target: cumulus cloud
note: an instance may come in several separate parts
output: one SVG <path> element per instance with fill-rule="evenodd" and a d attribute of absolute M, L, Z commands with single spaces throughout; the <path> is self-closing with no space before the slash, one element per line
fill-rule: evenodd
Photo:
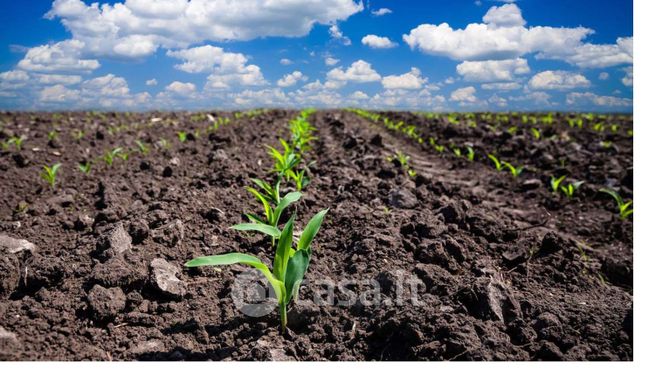
<path fill-rule="evenodd" d="M 127 0 L 113 4 L 86 3 L 81 0 L 55 0 L 50 11 L 45 16 L 50 19 L 59 18 L 63 24 L 72 34 L 74 40 L 81 41 L 85 52 L 91 55 L 130 58 L 140 58 L 154 53 L 159 47 L 170 48 L 185 48 L 191 44 L 206 41 L 249 40 L 267 36 L 298 37 L 307 35 L 315 24 L 333 24 L 363 10 L 363 4 L 348 0 L 313 0 L 309 1 L 293 0 L 283 2 L 262 0 L 243 0 L 236 2 L 228 0 Z"/>
<path fill-rule="evenodd" d="M 477 98 L 475 95 L 476 91 L 475 87 L 469 86 L 470 87 L 465 87 L 457 89 L 452 92 L 450 96 L 450 100 L 453 101 L 463 103 L 473 103 L 477 102 Z"/>
<path fill-rule="evenodd" d="M 47 103 L 60 103 L 73 101 L 78 100 L 80 96 L 80 92 L 76 90 L 69 89 L 63 85 L 59 84 L 53 86 L 47 87 L 40 91 L 39 96 L 39 101 Z"/>
<path fill-rule="evenodd" d="M 607 80 L 609 78 L 609 74 L 606 72 L 601 72 L 598 77 L 599 80 Z"/>
<path fill-rule="evenodd" d="M 488 100 L 489 103 L 495 105 L 499 107 L 507 107 L 507 99 L 497 95 L 498 94 L 493 94 Z"/>
<path fill-rule="evenodd" d="M 339 27 L 335 24 L 333 24 L 329 29 L 329 33 L 332 38 L 337 41 L 347 46 L 351 45 L 352 41 L 348 37 L 343 34 Z"/>
<path fill-rule="evenodd" d="M 326 57 L 324 61 L 327 66 L 333 66 L 337 64 L 341 60 L 331 57 Z"/>
<path fill-rule="evenodd" d="M 538 58 L 563 60 L 581 67 L 604 67 L 621 64 L 632 63 L 632 38 L 619 38 L 614 45 L 598 45 L 582 42 L 586 37 L 593 33 L 592 29 L 581 27 L 570 28 L 564 27 L 557 28 L 545 26 L 526 27 L 520 10 L 516 4 L 506 4 L 499 7 L 494 6 L 483 16 L 483 23 L 468 24 L 464 29 L 453 29 L 447 22 L 439 25 L 421 24 L 403 36 L 403 40 L 413 49 L 417 49 L 427 54 L 444 56 L 457 60 L 492 60 L 513 59 L 527 54 L 536 53 Z"/>
<path fill-rule="evenodd" d="M 123 97 L 129 95 L 130 92 L 127 81 L 123 77 L 119 77 L 112 74 L 107 74 L 107 75 L 91 79 L 83 82 L 81 86 L 83 91 L 89 95 L 96 95 L 107 97 Z"/>
<path fill-rule="evenodd" d="M 623 69 L 626 74 L 625 75 L 621 80 L 622 83 L 626 86 L 632 86 L 633 84 L 633 67 L 627 67 Z"/>
<path fill-rule="evenodd" d="M 357 100 L 364 100 L 369 99 L 369 96 L 365 93 L 361 91 L 358 90 L 349 95 L 349 98 Z"/>
<path fill-rule="evenodd" d="M 289 102 L 289 98 L 283 91 L 278 88 L 274 88 L 272 89 L 264 89 L 256 91 L 250 90 L 246 90 L 230 94 L 230 97 L 236 106 L 243 107 L 275 107 L 287 105 Z"/>
<path fill-rule="evenodd" d="M 285 58 L 281 58 L 283 59 L 280 59 L 280 64 L 283 65 L 291 65 L 293 62 L 289 59 Z"/>
<path fill-rule="evenodd" d="M 11 70 L 13 71 L 8 71 L 0 73 L 0 81 L 15 82 L 23 82 L 29 80 L 29 74 L 24 71 L 20 70 Z"/>
<path fill-rule="evenodd" d="M 408 90 L 395 89 L 391 90 L 386 90 L 376 94 L 366 103 L 374 108 L 385 109 L 391 108 L 396 109 L 405 109 L 438 110 L 444 110 L 444 104 L 446 99 L 440 95 L 433 95 L 428 89 L 416 90 Z"/>
<path fill-rule="evenodd" d="M 544 71 L 535 75 L 529 80 L 528 85 L 531 89 L 540 90 L 562 90 L 580 88 L 585 88 L 591 86 L 589 81 L 584 75 L 566 71 Z"/>
<path fill-rule="evenodd" d="M 149 86 L 156 86 L 158 83 L 157 79 L 153 78 L 154 79 L 150 79 L 146 81 L 146 85 Z"/>
<path fill-rule="evenodd" d="M 363 37 L 361 41 L 364 45 L 368 46 L 375 49 L 381 49 L 392 48 L 398 45 L 388 38 L 370 34 Z"/>
<path fill-rule="evenodd" d="M 75 75 L 48 74 L 35 74 L 34 76 L 37 82 L 38 83 L 44 85 L 52 85 L 56 84 L 67 85 L 72 85 L 80 83 L 82 80 L 81 76 Z"/>
<path fill-rule="evenodd" d="M 577 92 L 567 93 L 566 100 L 567 105 L 592 105 L 602 107 L 632 107 L 632 100 L 628 98 L 622 98 L 614 96 L 601 96 L 590 92 L 580 93 Z"/>
<path fill-rule="evenodd" d="M 457 73 L 463 77 L 465 81 L 481 82 L 510 81 L 514 79 L 515 75 L 525 74 L 530 72 L 527 60 L 522 58 L 515 58 L 517 59 L 478 61 L 466 61 L 459 64 L 456 68 Z"/>
<path fill-rule="evenodd" d="M 372 10 L 371 13 L 372 15 L 377 16 L 382 16 L 393 13 L 392 12 L 392 10 L 387 8 L 379 8 L 381 9 Z"/>
<path fill-rule="evenodd" d="M 503 91 L 514 90 L 521 88 L 521 84 L 520 84 L 516 82 L 496 82 L 492 83 L 487 83 L 481 84 L 481 88 L 484 90 L 499 90 Z"/>
<path fill-rule="evenodd" d="M 196 86 L 192 83 L 186 83 L 178 81 L 174 81 L 165 88 L 165 92 L 166 91 L 179 96 L 188 96 L 196 92 Z"/>
<path fill-rule="evenodd" d="M 385 76 L 382 80 L 382 84 L 385 89 L 419 89 L 423 87 L 423 84 L 427 82 L 427 78 L 421 78 L 421 71 L 417 68 L 411 68 L 410 72 L 400 75 L 395 75 Z"/>
<path fill-rule="evenodd" d="M 293 72 L 285 75 L 280 79 L 277 82 L 277 86 L 282 87 L 289 87 L 295 85 L 298 81 L 303 80 L 307 80 L 307 76 L 306 78 L 300 71 L 295 71 Z"/>
<path fill-rule="evenodd" d="M 371 64 L 363 60 L 359 60 L 352 63 L 351 66 L 344 71 L 342 67 L 335 68 L 329 71 L 327 75 L 328 80 L 333 81 L 346 83 L 347 82 L 354 82 L 359 83 L 368 82 L 372 82 L 381 80 L 381 76 L 372 68 Z"/>
<path fill-rule="evenodd" d="M 19 68 L 29 71 L 45 72 L 62 71 L 64 72 L 69 71 L 86 72 L 94 70 L 100 67 L 100 63 L 96 60 L 82 58 L 82 50 L 84 47 L 84 42 L 76 40 L 68 40 L 52 44 L 35 47 L 29 49 L 24 57 L 18 64 Z"/>

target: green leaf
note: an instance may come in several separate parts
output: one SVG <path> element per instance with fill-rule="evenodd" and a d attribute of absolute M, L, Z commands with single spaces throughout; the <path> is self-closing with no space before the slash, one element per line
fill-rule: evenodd
<path fill-rule="evenodd" d="M 253 223 L 240 223 L 242 224 L 237 224 L 230 227 L 231 228 L 240 231 L 255 231 L 263 233 L 274 238 L 279 238 L 281 233 L 278 228 L 270 225 L 265 224 Z"/>
<path fill-rule="evenodd" d="M 273 271 L 274 276 L 283 282 L 286 274 L 288 261 L 290 256 L 290 252 L 293 239 L 293 227 L 295 218 L 295 214 L 293 214 L 286 224 L 281 234 L 274 258 Z"/>
<path fill-rule="evenodd" d="M 227 254 L 207 256 L 195 258 L 185 263 L 186 267 L 215 266 L 213 265 L 230 265 L 239 263 L 253 267 L 258 270 L 261 271 L 273 287 L 279 302 L 286 300 L 286 290 L 283 282 L 274 277 L 267 266 L 258 258 L 252 255 L 240 253 L 227 253 Z"/>
<path fill-rule="evenodd" d="M 255 189 L 251 187 L 247 187 L 247 190 L 255 196 L 262 204 L 264 208 L 265 212 L 266 219 L 270 222 L 272 218 L 272 210 L 270 204 L 266 198 L 260 193 Z"/>
<path fill-rule="evenodd" d="M 311 243 L 318 232 L 323 221 L 325 215 L 329 209 L 324 209 L 318 213 L 310 220 L 305 228 L 302 233 L 297 248 L 300 250 L 309 250 Z"/>
<path fill-rule="evenodd" d="M 291 300 L 293 298 L 297 297 L 298 291 L 308 267 L 310 260 L 310 252 L 306 250 L 298 250 L 289 260 L 285 277 L 286 300 L 285 303 L 288 304 Z"/>
<path fill-rule="evenodd" d="M 275 208 L 272 219 L 274 224 L 272 225 L 277 226 L 280 217 L 283 210 L 288 207 L 292 203 L 298 201 L 301 197 L 301 192 L 290 192 L 283 197 Z"/>

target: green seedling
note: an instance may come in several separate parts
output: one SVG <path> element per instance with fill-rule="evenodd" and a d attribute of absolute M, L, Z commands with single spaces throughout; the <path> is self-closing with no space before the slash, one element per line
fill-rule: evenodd
<path fill-rule="evenodd" d="M 600 145 L 603 149 L 610 149 L 613 145 L 614 144 L 610 141 L 602 141 L 601 140 Z"/>
<path fill-rule="evenodd" d="M 137 145 L 138 149 L 141 154 L 146 155 L 148 154 L 150 149 L 149 148 L 146 144 L 139 140 L 135 140 L 135 144 Z"/>
<path fill-rule="evenodd" d="M 9 138 L 9 140 L 7 142 L 14 145 L 17 151 L 21 151 L 22 147 L 23 144 L 26 138 L 24 137 L 26 136 L 16 136 Z"/>
<path fill-rule="evenodd" d="M 299 289 L 309 265 L 311 254 L 311 244 L 318 232 L 328 209 L 319 212 L 311 219 L 303 231 L 294 249 L 293 233 L 295 214 L 289 219 L 279 237 L 280 241 L 276 250 L 273 265 L 273 272 L 271 272 L 267 265 L 258 258 L 250 254 L 236 253 L 199 257 L 191 260 L 184 265 L 187 267 L 213 266 L 220 265 L 244 264 L 259 270 L 266 278 L 272 287 L 277 299 L 282 332 L 286 331 L 287 319 L 287 307 L 290 302 L 297 299 Z"/>
<path fill-rule="evenodd" d="M 273 147 L 268 145 L 269 154 L 274 160 L 274 166 L 273 171 L 280 176 L 286 178 L 288 181 L 290 177 L 289 172 L 293 170 L 300 162 L 300 158 L 296 155 L 290 145 L 283 139 L 279 140 L 283 148 L 283 153 Z"/>
<path fill-rule="evenodd" d="M 112 166 L 114 161 L 116 157 L 123 157 L 125 161 L 127 158 L 122 156 L 122 154 L 121 154 L 123 150 L 121 147 L 117 147 L 110 151 L 104 152 L 106 153 L 102 156 L 102 160 L 109 166 Z"/>
<path fill-rule="evenodd" d="M 396 151 L 393 157 L 388 157 L 387 160 L 390 161 L 394 161 L 394 160 L 398 162 L 403 170 L 411 177 L 415 177 L 417 175 L 416 171 L 411 168 L 410 161 L 410 157 L 399 150 L 396 150 Z"/>
<path fill-rule="evenodd" d="M 158 141 L 157 143 L 160 148 L 164 150 L 168 150 L 172 147 L 171 146 L 168 140 L 164 138 L 163 138 L 159 140 Z"/>
<path fill-rule="evenodd" d="M 81 130 L 77 129 L 70 133 L 74 140 L 79 142 L 85 135 L 85 132 Z"/>
<path fill-rule="evenodd" d="M 498 171 L 502 171 L 503 167 L 502 163 L 501 162 L 497 157 L 491 154 L 487 154 L 488 158 L 493 162 L 496 170 Z"/>
<path fill-rule="evenodd" d="M 57 131 L 53 130 L 48 132 L 47 137 L 49 142 L 52 142 L 56 140 L 58 136 L 59 135 Z"/>
<path fill-rule="evenodd" d="M 562 177 L 556 178 L 552 176 L 550 182 L 551 188 L 555 193 L 558 192 L 559 189 L 561 184 L 566 177 L 564 174 Z"/>
<path fill-rule="evenodd" d="M 177 134 L 178 140 L 182 143 L 186 142 L 188 137 L 187 133 L 183 131 L 178 131 Z"/>
<path fill-rule="evenodd" d="M 45 180 L 53 190 L 55 188 L 56 178 L 58 172 L 61 165 L 60 163 L 57 163 L 51 166 L 44 165 L 41 174 L 41 178 Z"/>
<path fill-rule="evenodd" d="M 514 178 L 520 176 L 524 169 L 524 167 L 522 166 L 515 167 L 511 164 L 509 162 L 503 161 L 502 163 L 503 167 L 508 169 Z"/>
<path fill-rule="evenodd" d="M 292 138 L 292 144 L 295 150 L 301 155 L 305 152 L 311 149 L 310 143 L 317 138 L 311 133 L 317 129 L 311 125 L 307 119 L 315 110 L 310 109 L 308 110 L 303 110 L 299 116 L 289 122 L 289 126 Z"/>
<path fill-rule="evenodd" d="M 633 214 L 633 208 L 632 210 L 633 201 L 629 200 L 625 201 L 616 191 L 609 189 L 601 189 L 600 192 L 605 193 L 611 196 L 615 201 L 618 207 L 619 213 L 620 218 L 623 220 L 627 219 L 631 215 Z"/>
<path fill-rule="evenodd" d="M 469 146 L 466 147 L 467 151 L 467 159 L 470 161 L 474 161 L 475 157 L 475 153 L 473 148 Z"/>
<path fill-rule="evenodd" d="M 536 128 L 533 127 L 530 129 L 532 134 L 534 138 L 538 140 L 540 139 L 542 135 L 540 130 Z"/>
<path fill-rule="evenodd" d="M 569 183 L 564 186 L 560 186 L 560 188 L 568 198 L 572 198 L 573 197 L 575 192 L 584 182 L 585 181 L 575 181 L 577 182 Z"/>
<path fill-rule="evenodd" d="M 81 172 L 85 174 L 89 174 L 91 170 L 92 163 L 89 161 L 84 161 L 86 162 L 78 163 L 78 168 Z"/>
<path fill-rule="evenodd" d="M 306 175 L 306 169 L 301 169 L 303 170 L 292 170 L 288 172 L 290 179 L 292 179 L 296 187 L 296 191 L 300 191 L 304 188 L 309 184 L 309 179 Z"/>
<path fill-rule="evenodd" d="M 248 192 L 254 195 L 257 200 L 262 204 L 264 211 L 264 219 L 254 214 L 245 214 L 252 223 L 244 223 L 235 225 L 232 228 L 239 231 L 257 231 L 265 234 L 271 237 L 271 243 L 274 247 L 276 240 L 281 236 L 277 227 L 283 211 L 294 202 L 298 201 L 301 196 L 301 192 L 292 192 L 285 195 L 276 205 L 272 205 L 267 198 L 258 191 L 251 187 L 247 187 Z"/>
<path fill-rule="evenodd" d="M 515 135 L 518 130 L 518 127 L 516 126 L 512 126 L 507 129 L 507 132 L 512 135 Z"/>

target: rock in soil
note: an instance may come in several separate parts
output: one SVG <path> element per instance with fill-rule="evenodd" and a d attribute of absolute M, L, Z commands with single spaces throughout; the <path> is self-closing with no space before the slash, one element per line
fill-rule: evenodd
<path fill-rule="evenodd" d="M 8 252 L 12 254 L 16 254 L 24 251 L 28 251 L 32 253 L 36 252 L 36 246 L 32 243 L 24 239 L 19 239 L 15 238 L 2 234 L 0 236 L 0 252 L 4 251 Z"/>
<path fill-rule="evenodd" d="M 181 220 L 177 219 L 172 221 L 157 229 L 153 230 L 152 234 L 153 238 L 156 242 L 164 244 L 171 247 L 176 246 L 180 241 L 184 239 L 185 232 L 184 225 Z"/>
<path fill-rule="evenodd" d="M 93 318 L 99 321 L 109 321 L 111 320 L 124 310 L 126 303 L 126 297 L 122 290 L 116 287 L 112 288 L 105 288 L 99 285 L 95 285 L 88 293 L 87 298 Z"/>
<path fill-rule="evenodd" d="M 19 355 L 20 346 L 20 342 L 17 337 L 16 334 L 11 332 L 0 326 L 0 360 L 5 361 L 15 360 Z"/>
<path fill-rule="evenodd" d="M 180 273 L 180 269 L 177 267 L 160 258 L 156 258 L 150 263 L 151 273 L 151 281 L 154 287 L 166 296 L 176 299 L 180 299 L 186 294 L 186 283 L 182 281 L 177 277 Z"/>
<path fill-rule="evenodd" d="M 390 206 L 398 208 L 411 209 L 418 205 L 418 201 L 415 195 L 410 191 L 402 188 L 398 188 L 390 192 L 389 198 L 389 202 Z"/>
<path fill-rule="evenodd" d="M 119 255 L 129 250 L 132 246 L 132 240 L 128 232 L 124 229 L 123 225 L 119 223 L 116 227 L 104 234 L 99 241 L 99 247 L 100 251 L 104 251 L 102 256 L 109 257 Z"/>

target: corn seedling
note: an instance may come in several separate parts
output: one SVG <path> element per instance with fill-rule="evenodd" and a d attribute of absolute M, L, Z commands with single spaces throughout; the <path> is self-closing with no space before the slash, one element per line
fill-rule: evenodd
<path fill-rule="evenodd" d="M 536 128 L 532 127 L 531 130 L 531 132 L 534 138 L 538 140 L 540 139 L 542 135 L 540 130 Z"/>
<path fill-rule="evenodd" d="M 622 220 L 627 219 L 633 212 L 632 206 L 634 201 L 630 200 L 625 201 L 617 192 L 610 189 L 601 189 L 600 192 L 605 193 L 611 196 L 615 201 L 617 205 L 619 211 L 619 215 Z"/>
<path fill-rule="evenodd" d="M 555 193 L 558 192 L 559 189 L 561 184 L 566 177 L 564 174 L 562 177 L 556 178 L 551 176 L 551 178 L 550 182 L 551 188 Z"/>
<path fill-rule="evenodd" d="M 319 212 L 311 219 L 303 231 L 294 249 L 293 231 L 295 215 L 291 217 L 280 234 L 280 241 L 276 250 L 273 265 L 273 272 L 258 258 L 250 254 L 236 253 L 199 257 L 187 262 L 184 266 L 191 267 L 243 264 L 253 267 L 261 272 L 271 285 L 277 298 L 281 323 L 281 330 L 285 332 L 287 323 L 287 306 L 292 300 L 296 300 L 301 283 L 308 268 L 311 256 L 311 244 L 318 232 L 328 209 Z"/>
<path fill-rule="evenodd" d="M 171 147 L 171 145 L 167 139 L 163 138 L 159 140 L 158 139 L 157 145 L 163 150 L 169 150 Z"/>
<path fill-rule="evenodd" d="M 121 157 L 125 160 L 127 160 L 127 157 L 123 157 L 122 155 L 127 155 L 125 154 L 121 154 L 123 150 L 121 147 L 117 147 L 110 151 L 104 152 L 106 153 L 102 156 L 102 160 L 109 166 L 112 166 L 114 161 L 116 157 Z"/>
<path fill-rule="evenodd" d="M 416 172 L 416 171 L 412 169 L 410 163 L 409 164 L 410 158 L 410 157 L 399 150 L 396 150 L 396 151 L 393 157 L 391 157 L 387 158 L 388 161 L 392 161 L 396 160 L 400 165 L 403 170 L 411 177 L 415 177 L 417 173 Z"/>
<path fill-rule="evenodd" d="M 488 158 L 493 162 L 496 170 L 498 171 L 502 171 L 503 167 L 502 163 L 501 162 L 497 157 L 491 154 L 487 154 Z"/>
<path fill-rule="evenodd" d="M 462 153 L 460 148 L 456 147 L 453 147 L 451 148 L 454 155 L 459 158 L 460 157 L 462 156 Z"/>
<path fill-rule="evenodd" d="M 470 161 L 474 161 L 475 157 L 475 153 L 473 148 L 469 146 L 466 146 L 467 152 L 467 159 Z"/>
<path fill-rule="evenodd" d="M 577 182 L 569 183 L 564 186 L 560 186 L 560 188 L 568 198 L 572 198 L 575 192 L 584 182 L 585 181 L 575 181 Z"/>
<path fill-rule="evenodd" d="M 49 185 L 52 189 L 54 189 L 56 181 L 56 177 L 58 172 L 61 165 L 60 163 L 57 163 L 51 166 L 44 165 L 41 174 L 41 178 L 45 180 Z"/>
<path fill-rule="evenodd" d="M 287 194 L 279 201 L 277 205 L 272 205 L 268 198 L 252 187 L 247 187 L 247 191 L 254 195 L 256 199 L 260 201 L 264 209 L 264 219 L 254 214 L 246 214 L 246 216 L 252 223 L 243 223 L 233 226 L 232 228 L 239 231 L 257 231 L 270 236 L 274 246 L 276 238 L 277 240 L 280 235 L 277 227 L 283 211 L 294 202 L 298 201 L 301 196 L 301 192 L 291 192 Z"/>
<path fill-rule="evenodd" d="M 508 169 L 514 178 L 520 176 L 524 169 L 524 167 L 522 166 L 515 167 L 511 164 L 509 162 L 503 161 L 502 163 L 503 167 Z"/>
<path fill-rule="evenodd" d="M 91 170 L 92 163 L 89 161 L 84 161 L 86 162 L 78 163 L 78 168 L 81 172 L 85 174 L 89 174 Z"/>
<path fill-rule="evenodd" d="M 149 153 L 149 148 L 146 144 L 139 140 L 136 140 L 135 143 L 137 145 L 138 149 L 141 154 L 146 155 Z"/>
<path fill-rule="evenodd" d="M 56 140 L 58 136 L 58 132 L 54 130 L 50 131 L 49 131 L 47 135 L 48 141 L 48 142 L 52 142 Z"/>
<path fill-rule="evenodd" d="M 292 148 L 284 139 L 280 139 L 280 142 L 283 147 L 283 153 L 273 147 L 269 145 L 269 154 L 274 160 L 274 166 L 273 170 L 279 175 L 277 176 L 282 176 L 288 180 L 290 178 L 289 173 L 291 171 L 300 163 L 300 158 L 294 153 Z"/>
<path fill-rule="evenodd" d="M 187 138 L 187 133 L 183 131 L 178 131 L 177 134 L 178 140 L 182 143 L 186 142 L 188 137 Z"/>
<path fill-rule="evenodd" d="M 296 187 L 296 191 L 300 191 L 309 184 L 309 178 L 305 175 L 306 173 L 306 169 L 301 169 L 303 170 L 292 170 L 288 171 L 288 176 L 289 174 L 290 179 L 292 179 Z"/>
<path fill-rule="evenodd" d="M 21 151 L 23 143 L 25 139 L 25 137 L 23 136 L 16 136 L 9 138 L 9 140 L 7 142 L 14 145 L 17 151 Z"/>
<path fill-rule="evenodd" d="M 84 137 L 85 133 L 84 131 L 77 129 L 71 133 L 71 135 L 75 141 L 79 141 L 78 142 Z"/>

